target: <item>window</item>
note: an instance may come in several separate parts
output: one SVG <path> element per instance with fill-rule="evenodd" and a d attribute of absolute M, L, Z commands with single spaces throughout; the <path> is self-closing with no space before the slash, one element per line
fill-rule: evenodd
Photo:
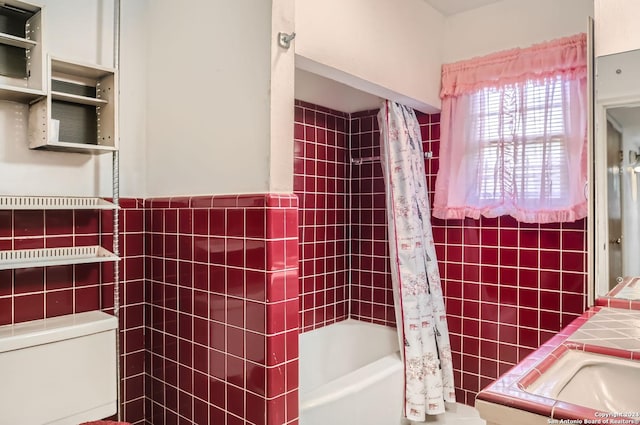
<path fill-rule="evenodd" d="M 586 216 L 587 204 L 584 192 L 586 181 L 587 130 L 586 75 L 586 35 L 579 34 L 523 49 L 516 49 L 446 65 L 442 69 L 442 110 L 439 166 L 434 197 L 433 216 L 444 219 L 491 217 L 510 215 L 520 221 L 541 223 L 574 221 Z"/>
<path fill-rule="evenodd" d="M 550 200 L 561 201 L 563 190 L 569 183 L 566 167 L 565 130 L 562 102 L 563 90 L 561 78 L 552 78 L 541 82 L 528 81 L 521 85 L 514 84 L 501 89 L 491 88 L 482 89 L 473 97 L 475 114 L 474 118 L 478 123 L 478 142 L 477 161 L 480 168 L 479 177 L 476 182 L 478 198 L 482 200 L 500 200 L 504 197 L 518 197 L 527 200 L 535 200 L 545 193 Z M 512 178 L 511 182 L 495 177 L 508 172 Z"/>

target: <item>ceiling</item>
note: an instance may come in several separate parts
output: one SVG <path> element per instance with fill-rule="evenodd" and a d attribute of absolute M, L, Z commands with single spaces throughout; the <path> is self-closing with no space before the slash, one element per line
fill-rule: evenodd
<path fill-rule="evenodd" d="M 640 127 L 640 107 L 636 106 L 631 107 L 621 107 L 611 108 L 607 109 L 607 114 L 615 120 L 623 129 L 633 127 Z"/>
<path fill-rule="evenodd" d="M 458 13 L 477 8 L 500 1 L 501 0 L 424 0 L 446 16 L 452 15 Z"/>

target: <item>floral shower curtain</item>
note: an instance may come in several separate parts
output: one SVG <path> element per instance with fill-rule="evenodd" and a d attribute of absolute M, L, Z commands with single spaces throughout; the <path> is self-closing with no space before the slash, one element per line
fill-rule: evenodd
<path fill-rule="evenodd" d="M 418 121 L 412 109 L 386 100 L 378 115 L 381 132 L 381 159 L 385 183 L 393 287 L 396 319 L 405 369 L 405 415 L 409 420 L 421 422 L 426 420 L 426 415 L 444 413 L 446 402 L 455 402 L 455 397 L 451 351 L 443 297 L 432 232 L 422 145 Z"/>

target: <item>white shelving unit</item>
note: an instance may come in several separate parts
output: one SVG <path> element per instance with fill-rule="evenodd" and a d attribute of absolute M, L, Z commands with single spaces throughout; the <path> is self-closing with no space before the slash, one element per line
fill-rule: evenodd
<path fill-rule="evenodd" d="M 74 247 L 52 248 L 0 251 L 0 270 L 16 269 L 25 268 L 76 264 L 115 261 L 120 259 L 109 251 L 99 246 L 84 246 L 82 247 Z"/>
<path fill-rule="evenodd" d="M 43 41 L 42 36 L 43 20 L 41 7 L 15 0 L 2 0 L 0 4 L 0 58 L 0 100 L 24 103 L 28 103 L 46 95 L 46 85 Z"/>
<path fill-rule="evenodd" d="M 118 149 L 117 142 L 117 74 L 115 69 L 94 65 L 68 61 L 48 56 L 49 91 L 46 96 L 32 103 L 29 110 L 29 140 L 31 149 L 39 149 L 98 154 L 112 152 Z M 59 121 L 59 131 L 55 132 L 52 120 Z"/>
<path fill-rule="evenodd" d="M 99 245 L 16 250 L 0 250 L 0 270 L 88 263 L 118 262 L 120 249 L 119 193 L 118 108 L 118 73 L 120 53 L 120 34 L 121 0 L 114 0 L 114 68 L 65 60 L 48 55 L 43 40 L 44 8 L 17 0 L 0 0 L 0 102 L 7 101 L 28 104 L 28 130 L 29 148 L 37 149 L 95 154 L 111 153 L 113 157 L 113 203 L 97 198 L 64 197 L 0 196 L 0 210 L 11 210 L 20 215 L 20 210 L 94 210 L 97 215 L 102 210 L 113 210 L 113 247 L 112 252 Z M 120 319 L 120 268 L 116 265 L 113 270 L 113 311 L 116 318 Z M 116 391 L 118 420 L 122 420 L 120 391 Z M 116 359 L 120 354 L 120 339 L 116 337 Z M 117 378 L 120 383 L 120 363 L 116 362 Z"/>
<path fill-rule="evenodd" d="M 115 261 L 120 258 L 103 247 L 97 246 L 65 247 L 0 251 L 0 270 L 17 269 L 24 268 Z M 0 196 L 0 210 L 97 210 L 117 210 L 119 207 L 112 203 L 100 198 L 90 197 L 64 197 L 42 196 Z"/>

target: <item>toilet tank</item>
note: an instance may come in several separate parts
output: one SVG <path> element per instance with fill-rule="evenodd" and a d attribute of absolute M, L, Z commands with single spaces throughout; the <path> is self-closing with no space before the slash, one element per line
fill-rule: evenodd
<path fill-rule="evenodd" d="M 115 414 L 117 409 L 116 342 L 117 318 L 102 312 L 94 311 L 10 325 L 0 326 L 0 425 L 40 425 L 44 424 L 67 425 L 76 425 L 80 422 L 101 419 Z"/>

